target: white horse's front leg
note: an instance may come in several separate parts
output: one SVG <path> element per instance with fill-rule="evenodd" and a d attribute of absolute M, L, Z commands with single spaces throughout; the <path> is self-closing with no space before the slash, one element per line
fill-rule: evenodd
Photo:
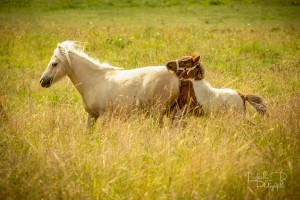
<path fill-rule="evenodd" d="M 99 116 L 93 116 L 89 114 L 88 115 L 87 124 L 87 128 L 90 129 L 91 129 L 97 120 Z"/>

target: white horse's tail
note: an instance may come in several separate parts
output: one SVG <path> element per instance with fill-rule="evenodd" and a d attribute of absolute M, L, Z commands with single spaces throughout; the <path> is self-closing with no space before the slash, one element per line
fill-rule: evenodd
<path fill-rule="evenodd" d="M 263 99 L 260 97 L 256 95 L 250 94 L 246 95 L 244 95 L 244 101 L 248 101 L 257 111 L 259 113 L 263 115 L 265 115 L 267 111 L 267 106 Z"/>

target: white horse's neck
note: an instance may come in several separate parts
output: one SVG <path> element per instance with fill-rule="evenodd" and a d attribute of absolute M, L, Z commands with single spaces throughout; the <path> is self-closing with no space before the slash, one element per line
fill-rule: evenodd
<path fill-rule="evenodd" d="M 203 80 L 199 81 L 193 81 L 193 84 L 197 101 L 202 105 L 204 110 L 207 112 L 215 111 L 224 109 L 228 107 L 243 111 L 244 109 L 244 105 L 242 99 L 239 94 L 239 93 L 234 90 L 226 88 L 219 88 L 221 89 L 211 87 L 210 84 Z"/>
<path fill-rule="evenodd" d="M 193 80 L 193 85 L 196 97 L 198 102 L 203 105 L 205 110 L 209 111 L 216 105 L 218 105 L 221 98 L 221 91 L 218 90 L 220 89 L 213 88 L 209 83 L 204 80 L 197 81 Z"/>
<path fill-rule="evenodd" d="M 233 90 L 225 88 L 213 88 L 209 83 L 204 80 L 197 81 L 193 80 L 193 83 L 196 87 L 197 88 L 201 89 L 201 94 L 202 92 L 203 96 L 208 96 L 206 97 L 217 99 L 222 97 L 220 95 L 224 94 L 222 93 L 227 93 L 233 91 Z"/>
<path fill-rule="evenodd" d="M 215 88 L 212 88 L 210 84 L 204 80 L 196 80 L 196 81 L 192 79 L 188 79 L 191 80 L 194 86 L 197 90 L 201 91 L 201 94 L 202 92 L 203 96 L 205 96 L 209 97 L 214 96 L 214 93 L 216 93 Z"/>
<path fill-rule="evenodd" d="M 69 65 L 68 75 L 72 82 L 83 98 L 85 100 L 86 95 L 87 91 L 91 91 L 90 87 L 91 88 L 95 86 L 97 81 L 102 76 L 104 77 L 107 72 L 107 71 L 114 70 L 116 69 L 111 68 L 101 68 L 97 65 L 89 60 L 78 55 L 71 53 L 69 55 L 71 63 L 70 67 Z"/>

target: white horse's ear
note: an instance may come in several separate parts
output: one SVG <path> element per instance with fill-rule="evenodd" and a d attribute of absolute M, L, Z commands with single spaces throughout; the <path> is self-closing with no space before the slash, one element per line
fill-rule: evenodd
<path fill-rule="evenodd" d="M 59 52 L 61 55 L 65 55 L 65 51 L 63 47 L 61 46 L 59 45 L 61 44 L 58 44 L 58 48 Z"/>

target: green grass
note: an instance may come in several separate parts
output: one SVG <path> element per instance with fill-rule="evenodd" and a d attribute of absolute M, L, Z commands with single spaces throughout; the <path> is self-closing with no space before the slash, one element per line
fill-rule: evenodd
<path fill-rule="evenodd" d="M 64 1 L 60 4 L 43 4 L 39 1 L 26 1 L 27 8 L 19 8 L 17 1 L 5 1 L 0 10 L 0 102 L 3 106 L 0 110 L 0 199 L 188 199 L 299 199 L 300 175 L 299 147 L 300 129 L 300 85 L 299 81 L 300 67 L 300 8 L 295 1 L 269 1 L 265 4 L 258 1 L 217 1 L 187 2 L 183 5 L 175 1 L 105 1 L 103 5 L 94 5 L 95 1 Z M 165 128 L 158 128 L 156 115 L 148 116 L 133 112 L 127 119 L 121 114 L 105 125 L 100 118 L 91 134 L 85 129 L 86 117 L 79 95 L 70 81 L 66 79 L 48 89 L 40 88 L 39 78 L 46 67 L 56 45 L 65 39 L 86 42 L 86 52 L 93 57 L 127 69 L 151 65 L 164 65 L 167 61 L 195 52 L 200 53 L 207 70 L 207 79 L 213 86 L 234 88 L 246 93 L 255 93 L 263 97 L 268 104 L 269 117 L 263 118 L 249 108 L 248 118 L 254 123 L 247 123 L 238 116 L 227 114 L 188 119 L 186 129 L 169 127 L 169 120 L 165 118 Z M 255 184 L 247 181 L 248 175 L 255 176 L 265 173 L 285 172 L 284 188 L 275 189 L 257 188 Z M 278 183 L 278 177 L 273 177 L 273 183 Z M 1 117 L 4 109 L 6 117 Z"/>

